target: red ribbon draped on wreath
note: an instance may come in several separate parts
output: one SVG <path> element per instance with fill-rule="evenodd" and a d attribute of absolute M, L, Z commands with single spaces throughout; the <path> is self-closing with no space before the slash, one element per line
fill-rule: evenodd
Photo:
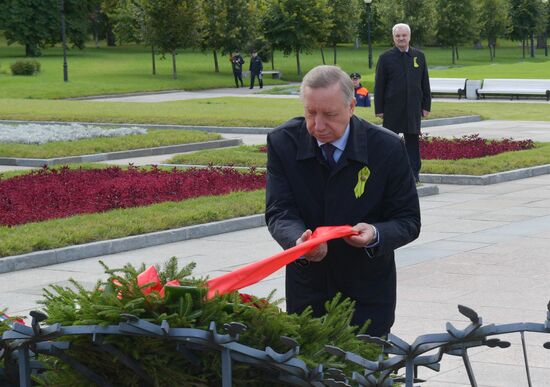
<path fill-rule="evenodd" d="M 257 283 L 271 274 L 312 250 L 319 245 L 330 240 L 355 235 L 357 235 L 357 231 L 354 231 L 350 225 L 343 226 L 334 226 L 320 227 L 315 230 L 309 240 L 301 244 L 259 261 L 250 264 L 228 273 L 207 281 L 208 286 L 207 299 L 213 298 L 216 294 L 221 295 L 229 293 L 251 285 Z M 168 282 L 163 286 L 160 281 L 156 268 L 152 266 L 138 275 L 137 280 L 138 286 L 142 287 L 143 294 L 147 295 L 154 291 L 158 292 L 162 298 L 165 293 L 165 286 L 180 286 L 179 280 L 173 280 Z M 149 286 L 143 287 L 148 284 Z"/>

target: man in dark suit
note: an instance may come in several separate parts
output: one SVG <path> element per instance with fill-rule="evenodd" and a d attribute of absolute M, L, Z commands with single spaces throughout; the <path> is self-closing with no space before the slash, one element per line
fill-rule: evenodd
<path fill-rule="evenodd" d="M 294 118 L 277 128 L 268 135 L 267 189 L 266 194 L 266 220 L 270 233 L 283 248 L 287 249 L 307 241 L 316 227 L 348 224 L 358 231 L 358 235 L 323 243 L 307 254 L 286 267 L 286 289 L 287 309 L 288 313 L 298 313 L 311 306 L 316 317 L 325 313 L 324 304 L 339 292 L 356 302 L 352 325 L 361 325 L 371 318 L 368 334 L 378 336 L 387 335 L 394 321 L 396 294 L 396 272 L 394 258 L 394 250 L 416 239 L 420 230 L 420 213 L 415 181 L 410 169 L 404 145 L 397 135 L 388 130 L 371 124 L 353 115 L 355 104 L 353 83 L 346 73 L 334 66 L 318 66 L 310 71 L 303 79 L 301 91 L 305 117 Z"/>
<path fill-rule="evenodd" d="M 392 31 L 395 47 L 385 52 L 379 57 L 376 70 L 374 94 L 375 110 L 376 115 L 383 118 L 383 126 L 397 133 L 403 133 L 406 146 L 412 170 L 416 180 L 418 182 L 421 165 L 419 142 L 421 116 L 428 117 L 431 107 L 431 95 L 428 72 L 425 56 L 422 52 L 409 45 L 411 34 L 409 25 L 400 23 L 394 26 Z"/>

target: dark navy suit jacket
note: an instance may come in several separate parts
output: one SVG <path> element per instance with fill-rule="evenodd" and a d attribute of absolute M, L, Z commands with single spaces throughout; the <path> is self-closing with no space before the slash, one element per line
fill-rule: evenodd
<path fill-rule="evenodd" d="M 313 230 L 320 226 L 343 225 L 354 225 L 360 222 L 367 222 L 377 227 L 380 238 L 378 247 L 374 249 L 374 257 L 369 257 L 364 249 L 350 246 L 341 239 L 328 242 L 328 254 L 321 262 L 304 265 L 298 262 L 287 265 L 286 280 L 287 311 L 291 313 L 301 312 L 308 306 L 313 306 L 315 316 L 324 314 L 324 303 L 339 292 L 361 304 L 381 304 L 391 309 L 391 327 L 396 296 L 396 280 L 394 250 L 416 239 L 420 230 L 420 213 L 415 181 L 412 175 L 404 145 L 394 133 L 353 116 L 350 122 L 350 133 L 346 147 L 336 166 L 331 170 L 326 162 L 316 141 L 307 131 L 304 117 L 294 118 L 268 134 L 268 151 L 266 205 L 266 221 L 270 232 L 276 241 L 285 249 L 295 246 L 296 241 L 307 228 Z M 369 168 L 370 174 L 362 196 L 356 198 L 354 192 L 360 170 L 365 166 Z M 372 316 L 367 315 L 354 320 L 360 324 Z"/>

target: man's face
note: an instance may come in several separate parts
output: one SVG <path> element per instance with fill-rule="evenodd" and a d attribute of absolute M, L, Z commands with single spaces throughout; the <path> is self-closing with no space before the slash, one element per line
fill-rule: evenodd
<path fill-rule="evenodd" d="M 361 79 L 359 78 L 351 78 L 354 85 L 354 87 L 358 87 L 360 84 Z"/>
<path fill-rule="evenodd" d="M 343 135 L 353 113 L 355 105 L 355 98 L 349 104 L 345 104 L 344 99 L 344 95 L 338 83 L 336 83 L 328 87 L 313 89 L 305 87 L 303 95 L 304 113 L 308 132 L 318 140 L 324 143 L 335 141 Z"/>
<path fill-rule="evenodd" d="M 393 37 L 394 43 L 396 47 L 402 51 L 406 51 L 408 49 L 410 40 L 410 34 L 407 29 L 402 27 L 398 27 L 395 31 Z"/>

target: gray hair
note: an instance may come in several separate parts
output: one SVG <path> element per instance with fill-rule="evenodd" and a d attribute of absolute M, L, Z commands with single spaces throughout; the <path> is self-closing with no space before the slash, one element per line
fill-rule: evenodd
<path fill-rule="evenodd" d="M 303 100 L 304 94 L 304 90 L 307 88 L 315 89 L 322 88 L 326 88 L 338 83 L 343 93 L 345 106 L 351 104 L 354 97 L 354 85 L 347 73 L 338 67 L 336 66 L 324 65 L 320 65 L 309 71 L 303 78 L 300 90 L 300 96 Z"/>
<path fill-rule="evenodd" d="M 411 30 L 408 24 L 402 23 L 397 23 L 399 24 L 395 24 L 392 29 L 392 36 L 395 36 L 395 33 L 397 29 L 402 28 L 407 30 L 409 35 L 411 35 Z"/>

